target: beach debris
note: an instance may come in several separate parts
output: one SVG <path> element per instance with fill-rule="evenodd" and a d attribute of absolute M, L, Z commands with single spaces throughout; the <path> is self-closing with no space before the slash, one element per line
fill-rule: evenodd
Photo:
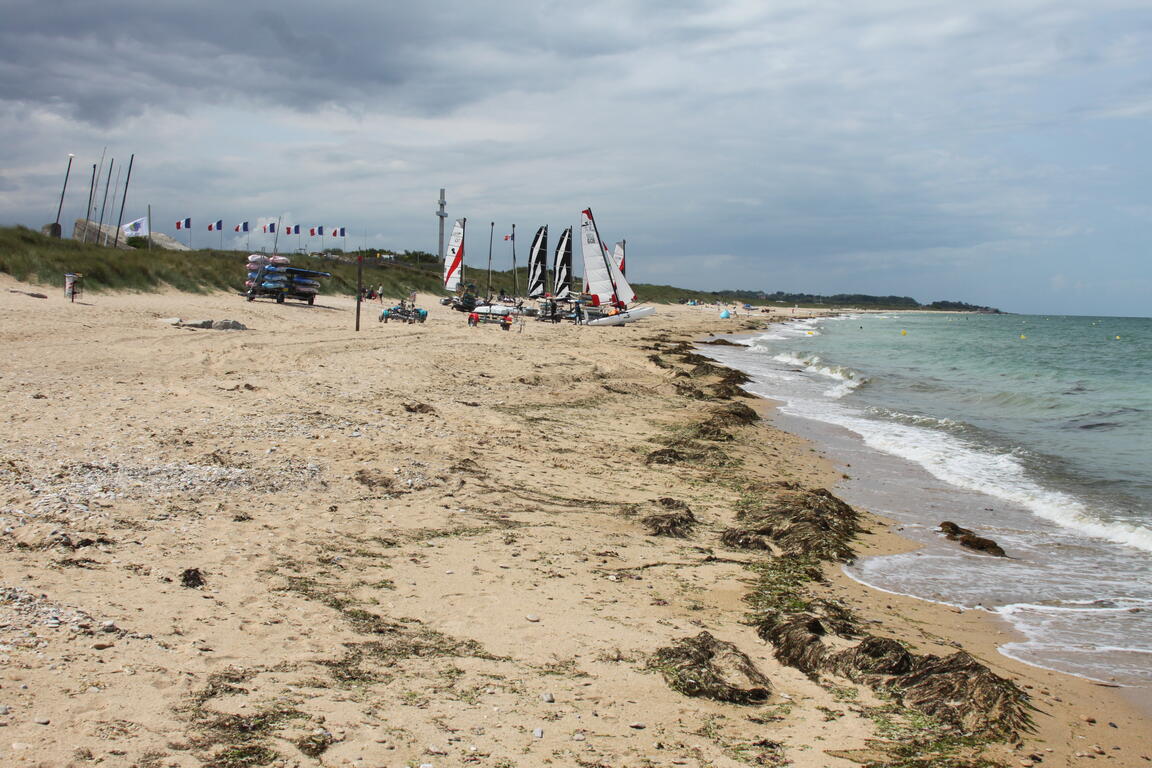
<path fill-rule="evenodd" d="M 726 338 L 715 338 L 717 339 L 705 340 L 697 343 L 701 344 L 738 347 L 745 346 L 731 341 Z"/>
<path fill-rule="evenodd" d="M 420 402 L 413 401 L 403 403 L 404 410 L 410 413 L 431 414 L 435 414 L 436 410 L 430 405 Z"/>
<path fill-rule="evenodd" d="M 14 289 L 9 289 L 9 292 L 12 293 L 24 295 L 35 298 L 44 299 L 48 299 L 47 295 L 41 293 L 25 291 Z"/>
<path fill-rule="evenodd" d="M 999 738 L 1008 738 L 1022 731 L 1032 730 L 1031 712 L 1034 708 L 1027 693 L 1011 681 L 997 675 L 964 651 L 959 651 L 943 658 L 931 655 L 917 657 L 912 671 L 889 680 L 887 687 L 897 693 L 905 705 L 923 712 L 964 732 Z"/>
<path fill-rule="evenodd" d="M 710 410 L 710 422 L 717 426 L 741 426 L 757 423 L 760 419 L 759 414 L 745 403 L 734 402 L 715 407 Z"/>
<path fill-rule="evenodd" d="M 183 571 L 180 575 L 180 582 L 184 587 L 197 589 L 202 587 L 207 583 L 201 571 L 197 568 L 190 568 Z"/>
<path fill-rule="evenodd" d="M 317 728 L 306 736 L 294 742 L 297 748 L 305 755 L 313 758 L 317 758 L 327 750 L 335 741 L 335 737 L 328 731 L 322 728 Z"/>
<path fill-rule="evenodd" d="M 850 562 L 855 557 L 850 543 L 862 530 L 859 524 L 860 516 L 854 509 L 825 489 L 781 490 L 771 498 L 751 508 L 739 511 L 736 518 L 746 523 L 748 528 L 768 536 L 786 554 L 843 562 Z"/>
<path fill-rule="evenodd" d="M 226 319 L 224 320 L 206 320 L 187 323 L 178 321 L 172 325 L 179 327 L 194 329 L 231 330 L 247 330 L 246 326 L 235 320 Z"/>
<path fill-rule="evenodd" d="M 641 519 L 641 523 L 649 529 L 650 535 L 677 538 L 686 538 L 691 534 L 693 529 L 698 522 L 685 502 L 668 497 L 656 500 L 658 504 L 669 512 L 649 515 Z"/>
<path fill-rule="evenodd" d="M 685 454 L 673 448 L 663 448 L 649 452 L 646 457 L 645 463 L 649 465 L 654 464 L 676 464 L 687 460 Z"/>
<path fill-rule="evenodd" d="M 855 646 L 829 655 L 825 659 L 825 669 L 859 683 L 866 683 L 877 675 L 901 675 L 909 673 L 915 664 L 914 657 L 897 641 L 891 638 L 868 635 Z"/>
<path fill-rule="evenodd" d="M 958 542 L 961 546 L 998 557 L 1006 557 L 1004 550 L 993 540 L 979 536 L 971 530 L 961 527 L 951 521 L 944 521 L 939 524 L 940 531 L 944 533 L 947 539 Z"/>
<path fill-rule="evenodd" d="M 392 488 L 395 480 L 392 474 L 376 469 L 361 469 L 356 471 L 354 477 L 357 482 L 371 489 L 381 488 L 386 490 Z"/>
<path fill-rule="evenodd" d="M 731 528 L 724 531 L 721 535 L 721 541 L 725 546 L 735 549 L 771 551 L 771 543 L 772 527 L 767 525 L 754 528 Z"/>
<path fill-rule="evenodd" d="M 658 649 L 648 662 L 649 668 L 660 671 L 670 688 L 687 696 L 702 697 L 725 702 L 749 705 L 763 703 L 770 698 L 771 688 L 769 679 L 758 670 L 749 657 L 731 643 L 718 640 L 706 630 L 693 637 L 685 638 L 670 646 Z"/>

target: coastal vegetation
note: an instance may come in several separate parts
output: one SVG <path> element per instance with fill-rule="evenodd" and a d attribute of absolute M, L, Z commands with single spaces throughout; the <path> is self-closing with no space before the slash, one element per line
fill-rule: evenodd
<path fill-rule="evenodd" d="M 65 239 L 55 239 L 23 227 L 1 227 L 0 232 L 0 271 L 23 281 L 62 286 L 64 273 L 83 274 L 85 289 L 148 292 L 168 286 L 181 291 L 198 293 L 219 290 L 244 290 L 244 252 L 212 249 L 177 251 L 147 247 L 147 238 L 132 237 L 127 241 L 133 248 L 117 249 Z M 407 250 L 401 252 L 382 250 L 348 251 L 333 249 L 324 255 L 290 254 L 294 265 L 331 273 L 332 277 L 323 281 L 322 293 L 353 295 L 357 284 L 357 259 L 363 254 L 363 285 L 383 289 L 385 297 L 401 298 L 413 291 L 444 295 L 437 256 L 428 252 Z M 642 301 L 657 303 L 713 302 L 744 303 L 762 306 L 841 307 L 884 309 L 968 311 L 994 312 L 998 310 L 957 301 L 936 301 L 925 305 L 910 297 L 855 294 L 828 295 L 740 290 L 702 291 L 666 285 L 632 283 Z M 512 292 L 515 286 L 527 286 L 527 266 L 515 270 L 492 270 L 491 289 Z M 488 288 L 488 273 L 470 265 L 466 266 L 465 281 L 475 283 L 483 293 Z"/>

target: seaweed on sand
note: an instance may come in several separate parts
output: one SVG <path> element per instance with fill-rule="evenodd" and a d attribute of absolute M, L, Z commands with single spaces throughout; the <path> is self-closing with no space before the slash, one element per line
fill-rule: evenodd
<path fill-rule="evenodd" d="M 925 713 L 966 733 L 996 738 L 1009 738 L 1020 732 L 1034 729 L 1031 714 L 1035 708 L 1031 703 L 1028 694 L 1011 681 L 997 675 L 964 651 L 959 651 L 943 658 L 932 655 L 917 657 L 912 671 L 889 680 L 888 687 L 899 695 L 904 705 Z"/>
<path fill-rule="evenodd" d="M 683 639 L 671 646 L 658 649 L 650 660 L 648 666 L 661 672 L 669 687 L 685 695 L 738 704 L 758 704 L 767 701 L 771 694 L 770 680 L 754 666 L 750 658 L 731 643 L 718 640 L 705 630 L 697 636 Z"/>
<path fill-rule="evenodd" d="M 692 532 L 698 521 L 687 506 L 675 507 L 663 503 L 664 508 L 674 509 L 670 512 L 649 515 L 641 519 L 641 523 L 648 528 L 650 535 L 677 538 L 687 538 Z"/>
<path fill-rule="evenodd" d="M 780 492 L 772 500 L 738 512 L 737 518 L 749 523 L 749 527 L 764 530 L 770 528 L 772 541 L 786 554 L 813 557 L 820 560 L 850 561 L 855 557 L 850 543 L 861 530 L 859 513 L 825 489 Z"/>

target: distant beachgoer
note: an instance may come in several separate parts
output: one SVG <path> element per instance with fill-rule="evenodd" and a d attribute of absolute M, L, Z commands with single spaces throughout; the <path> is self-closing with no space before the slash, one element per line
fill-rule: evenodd
<path fill-rule="evenodd" d="M 583 325 L 584 321 L 584 315 L 581 304 L 576 304 L 574 314 L 574 324 Z"/>
<path fill-rule="evenodd" d="M 468 316 L 468 324 L 470 327 L 474 327 L 478 326 L 479 322 L 479 314 L 476 312 L 471 312 Z"/>
<path fill-rule="evenodd" d="M 506 331 L 510 330 L 512 323 L 512 319 L 511 315 L 507 314 L 501 318 L 500 324 L 502 329 Z"/>

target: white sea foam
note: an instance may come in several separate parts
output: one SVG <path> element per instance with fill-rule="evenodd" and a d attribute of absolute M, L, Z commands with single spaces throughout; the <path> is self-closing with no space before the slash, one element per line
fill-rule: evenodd
<path fill-rule="evenodd" d="M 1098 519 L 1084 503 L 1067 494 L 1045 488 L 1030 480 L 1017 457 L 1008 452 L 994 453 L 962 438 L 939 431 L 890 421 L 865 418 L 840 404 L 794 397 L 783 408 L 784 413 L 838 424 L 859 434 L 870 447 L 916 462 L 941 480 L 966 489 L 982 492 L 1020 505 L 1041 517 L 1084 534 L 1152 552 L 1152 530 L 1123 522 L 1111 522 Z"/>

